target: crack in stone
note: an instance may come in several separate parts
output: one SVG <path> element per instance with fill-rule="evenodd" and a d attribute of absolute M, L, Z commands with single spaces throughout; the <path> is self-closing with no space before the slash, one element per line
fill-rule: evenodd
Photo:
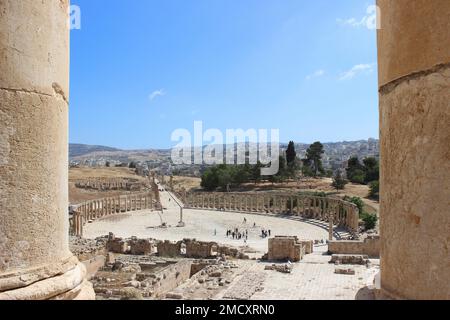
<path fill-rule="evenodd" d="M 8 88 L 0 87 L 0 90 L 9 91 L 9 92 L 18 93 L 35 94 L 41 96 L 53 97 L 58 96 L 64 100 L 67 104 L 69 103 L 67 98 L 64 93 L 64 92 L 61 88 L 57 83 L 53 83 L 52 86 L 53 89 L 55 94 L 54 95 L 37 91 L 33 90 L 29 90 L 21 88 L 21 89 Z"/>
<path fill-rule="evenodd" d="M 387 83 L 387 84 L 380 86 L 379 93 L 383 95 L 388 94 L 394 90 L 398 86 L 402 83 L 407 81 L 419 79 L 420 78 L 435 73 L 443 74 L 445 69 L 450 68 L 450 63 L 446 63 L 440 64 L 434 66 L 429 69 L 416 72 L 406 75 Z M 444 78 L 448 78 L 445 75 Z"/>

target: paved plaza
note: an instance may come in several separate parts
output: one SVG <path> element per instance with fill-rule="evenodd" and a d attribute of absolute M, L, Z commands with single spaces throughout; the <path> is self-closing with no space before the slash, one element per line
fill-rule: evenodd
<path fill-rule="evenodd" d="M 140 211 L 112 216 L 87 224 L 84 229 L 84 237 L 92 239 L 113 232 L 116 236 L 125 238 L 133 236 L 141 238 L 152 238 L 160 240 L 168 240 L 177 241 L 187 238 L 194 238 L 200 241 L 210 241 L 237 246 L 245 246 L 244 240 L 233 240 L 231 236 L 226 238 L 226 230 L 237 228 L 241 231 L 248 231 L 247 246 L 262 254 L 267 252 L 267 238 L 261 238 L 261 229 L 271 230 L 271 236 L 284 235 L 297 236 L 301 239 L 326 241 L 328 237 L 327 224 L 317 221 L 302 222 L 300 217 L 293 217 L 279 218 L 268 215 L 246 214 L 234 212 L 228 212 L 201 210 L 192 210 L 188 209 L 183 211 L 183 220 L 186 225 L 180 228 L 176 226 L 180 220 L 180 211 L 178 206 L 172 198 L 169 202 L 170 195 L 166 192 L 161 192 L 161 198 L 164 208 L 163 213 L 153 211 Z M 167 228 L 161 228 L 162 221 L 167 224 Z M 247 222 L 243 223 L 245 218 Z"/>

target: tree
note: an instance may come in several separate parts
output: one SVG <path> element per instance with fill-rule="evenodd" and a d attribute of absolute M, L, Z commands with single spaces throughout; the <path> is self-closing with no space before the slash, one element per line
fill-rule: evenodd
<path fill-rule="evenodd" d="M 365 177 L 364 181 L 366 184 L 375 181 L 379 180 L 379 165 L 378 160 L 372 157 L 368 157 L 363 160 L 365 175 Z"/>
<path fill-rule="evenodd" d="M 251 180 L 252 176 L 252 167 L 248 164 L 244 164 L 246 165 L 235 166 L 233 171 L 232 169 L 233 183 L 236 185 L 240 185 L 247 182 Z"/>
<path fill-rule="evenodd" d="M 314 176 L 317 176 L 319 172 L 323 173 L 324 171 L 322 164 L 321 158 L 324 153 L 324 148 L 322 143 L 318 142 L 315 142 L 307 149 L 306 154 L 306 158 L 312 166 L 312 171 L 313 169 Z"/>
<path fill-rule="evenodd" d="M 110 167 L 110 163 L 108 160 L 105 165 L 106 167 Z"/>
<path fill-rule="evenodd" d="M 358 183 L 363 184 L 364 182 L 365 176 L 364 167 L 360 162 L 358 158 L 359 157 L 351 157 L 348 161 L 346 171 L 347 178 L 352 182 L 354 183 Z"/>
<path fill-rule="evenodd" d="M 303 163 L 302 170 L 302 174 L 307 177 L 313 177 L 314 175 L 314 173 L 309 163 L 310 162 L 303 161 L 304 165 Z"/>
<path fill-rule="evenodd" d="M 359 184 L 365 184 L 366 176 L 365 171 L 361 169 L 356 169 L 355 171 L 354 169 L 352 176 L 351 174 L 351 178 L 349 178 L 351 182 Z"/>
<path fill-rule="evenodd" d="M 209 191 L 212 191 L 216 189 L 219 185 L 218 177 L 217 172 L 217 167 L 213 167 L 208 169 L 202 174 L 201 181 L 201 187 Z"/>
<path fill-rule="evenodd" d="M 254 165 L 251 171 L 251 179 L 254 180 L 255 184 L 261 181 L 261 169 L 263 166 L 259 160 L 256 165 Z"/>
<path fill-rule="evenodd" d="M 233 185 L 234 179 L 233 181 L 234 176 L 233 171 L 231 168 L 231 166 L 228 166 L 218 171 L 217 178 L 219 187 L 223 190 L 226 191 L 228 186 L 229 186 Z"/>
<path fill-rule="evenodd" d="M 132 161 L 132 162 L 129 163 L 129 168 L 134 168 L 135 170 L 136 166 L 136 163 Z"/>
<path fill-rule="evenodd" d="M 374 181 L 369 184 L 369 198 L 377 200 L 379 199 L 379 181 Z"/>
<path fill-rule="evenodd" d="M 297 154 L 295 150 L 295 146 L 293 141 L 290 141 L 287 148 L 286 153 L 286 157 L 287 165 L 290 166 L 294 165 L 295 164 L 296 156 Z"/>
<path fill-rule="evenodd" d="M 338 171 L 335 175 L 333 179 L 332 186 L 333 187 L 337 190 L 343 190 L 348 182 L 347 180 L 343 178 L 340 171 Z"/>
<path fill-rule="evenodd" d="M 372 157 L 365 158 L 363 161 L 363 164 L 360 163 L 357 157 L 353 157 L 348 160 L 348 164 L 346 170 L 347 177 L 351 182 L 356 183 L 363 184 L 367 184 L 373 181 L 379 180 L 379 163 L 377 159 Z"/>
<path fill-rule="evenodd" d="M 344 196 L 344 200 L 352 203 L 356 205 L 358 208 L 360 216 L 362 216 L 364 213 L 364 204 L 363 200 L 359 197 L 350 197 L 346 196 L 345 198 Z"/>
<path fill-rule="evenodd" d="M 283 156 L 279 156 L 279 170 L 278 175 L 280 175 L 280 176 L 284 174 L 286 167 L 286 160 Z"/>

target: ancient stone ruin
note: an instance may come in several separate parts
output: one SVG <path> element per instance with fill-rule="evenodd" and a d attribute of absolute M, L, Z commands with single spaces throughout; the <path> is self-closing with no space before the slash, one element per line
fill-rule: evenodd
<path fill-rule="evenodd" d="M 188 193 L 184 192 L 179 195 L 183 201 L 185 208 L 215 210 L 234 212 L 289 214 L 303 217 L 309 219 L 315 219 L 329 223 L 329 236 L 331 241 L 333 238 L 333 229 L 335 225 L 345 228 L 355 237 L 357 237 L 359 220 L 359 213 L 358 209 L 354 204 L 338 199 L 326 197 L 302 196 L 294 196 L 289 194 L 257 193 L 253 194 L 231 193 L 218 193 L 192 192 Z"/>
<path fill-rule="evenodd" d="M 105 191 L 121 190 L 124 191 L 141 191 L 145 186 L 145 184 L 136 179 L 122 178 L 86 178 L 88 179 L 77 180 L 73 182 L 77 188 L 90 190 Z"/>
<path fill-rule="evenodd" d="M 115 197 L 110 197 L 102 199 L 88 201 L 72 207 L 72 215 L 69 220 L 70 222 L 70 230 L 73 235 L 78 236 L 83 236 L 83 227 L 86 223 L 117 214 L 130 212 L 149 209 L 152 210 L 160 210 L 161 204 L 154 197 L 154 192 L 149 192 L 147 193 L 138 193 Z"/>
<path fill-rule="evenodd" d="M 268 240 L 268 250 L 267 259 L 270 261 L 286 261 L 297 262 L 303 259 L 304 255 L 309 254 L 313 252 L 313 241 L 300 241 L 297 237 L 285 236 L 277 236 Z"/>
<path fill-rule="evenodd" d="M 329 253 L 334 254 L 362 254 L 367 255 L 372 258 L 378 258 L 380 255 L 380 235 L 367 236 L 364 240 L 351 241 L 345 240 L 335 240 L 329 241 L 328 245 L 328 249 Z"/>

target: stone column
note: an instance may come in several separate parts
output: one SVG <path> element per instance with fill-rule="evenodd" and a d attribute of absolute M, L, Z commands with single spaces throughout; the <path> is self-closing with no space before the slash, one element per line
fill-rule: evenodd
<path fill-rule="evenodd" d="M 333 235 L 334 221 L 334 217 L 332 213 L 329 217 L 329 222 L 328 220 L 329 224 L 329 240 L 332 241 L 333 239 Z"/>
<path fill-rule="evenodd" d="M 69 228 L 68 205 L 68 120 L 69 60 L 68 1 L 0 0 L 0 230 L 0 299 L 51 299 L 94 298 L 93 286 L 85 281 L 86 269 L 69 250 L 68 241 Z"/>
<path fill-rule="evenodd" d="M 450 18 L 450 0 L 395 0 L 377 0 L 381 13 L 381 28 L 378 32 L 380 102 L 381 154 L 380 226 L 381 244 L 381 284 L 382 292 L 394 298 L 419 299 L 450 299 L 449 237 L 450 221 L 449 207 L 450 173 L 449 151 L 450 131 Z"/>

